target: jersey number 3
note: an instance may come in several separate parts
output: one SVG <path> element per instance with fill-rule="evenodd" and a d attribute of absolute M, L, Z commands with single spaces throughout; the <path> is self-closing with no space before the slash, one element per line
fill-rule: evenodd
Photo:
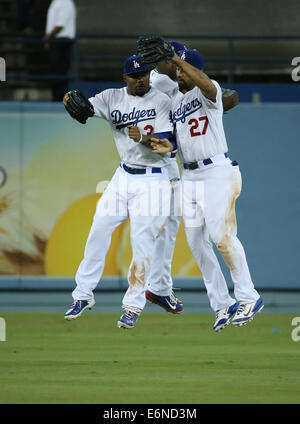
<path fill-rule="evenodd" d="M 147 131 L 146 134 L 147 135 L 149 136 L 150 135 L 153 133 L 154 129 L 152 125 L 146 125 L 144 128 L 145 131 Z"/>
<path fill-rule="evenodd" d="M 188 124 L 191 125 L 190 130 L 191 137 L 205 135 L 207 130 L 209 120 L 208 122 L 208 120 L 207 116 L 201 116 L 203 117 L 199 117 L 198 120 L 194 118 L 189 120 Z M 202 131 L 201 133 L 199 128 L 198 130 L 199 125 L 200 121 L 204 121 L 204 125 Z M 196 131 L 197 130 L 199 131 Z"/>

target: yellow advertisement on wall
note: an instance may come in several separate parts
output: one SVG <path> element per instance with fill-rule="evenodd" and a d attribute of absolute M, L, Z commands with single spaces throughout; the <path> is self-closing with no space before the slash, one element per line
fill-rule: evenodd
<path fill-rule="evenodd" d="M 111 179 L 119 163 L 119 157 L 108 123 L 99 119 L 90 119 L 86 125 L 81 125 L 66 114 L 62 105 L 52 104 L 27 104 L 23 103 L 11 104 L 1 104 L 0 113 L 1 138 L 0 143 L 0 275 L 41 275 L 59 277 L 63 276 L 70 277 L 74 276 L 83 256 L 84 248 L 98 200 L 101 195 L 96 193 L 97 183 Z M 131 258 L 131 252 L 129 232 L 129 221 L 127 220 L 113 232 L 111 245 L 106 260 L 104 276 L 119 276 L 126 277 Z M 197 276 L 201 275 L 198 267 L 187 244 L 182 223 L 177 238 L 172 266 L 172 276 Z"/>

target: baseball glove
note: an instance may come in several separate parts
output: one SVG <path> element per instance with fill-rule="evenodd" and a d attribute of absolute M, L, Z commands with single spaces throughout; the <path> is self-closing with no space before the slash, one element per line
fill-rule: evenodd
<path fill-rule="evenodd" d="M 147 64 L 152 65 L 164 60 L 171 60 L 175 53 L 173 47 L 166 42 L 162 36 L 156 35 L 149 35 L 147 36 L 140 36 L 137 42 L 138 47 L 137 50 L 138 54 L 141 58 L 143 63 Z"/>
<path fill-rule="evenodd" d="M 72 118 L 76 119 L 79 123 L 85 124 L 88 118 L 94 116 L 94 109 L 92 105 L 88 99 L 78 90 L 72 90 L 65 94 L 63 99 L 63 103 L 66 109 Z"/>

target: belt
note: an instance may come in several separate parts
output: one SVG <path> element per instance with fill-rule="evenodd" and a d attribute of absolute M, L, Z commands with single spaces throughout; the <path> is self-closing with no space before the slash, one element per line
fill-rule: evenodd
<path fill-rule="evenodd" d="M 184 163 L 183 165 L 184 169 L 194 170 L 195 169 L 199 168 L 199 162 L 201 162 L 205 165 L 208 165 L 213 163 L 213 160 L 209 158 L 198 162 Z M 224 155 L 227 159 L 228 156 L 228 152 L 224 153 Z"/>
<path fill-rule="evenodd" d="M 146 174 L 147 171 L 146 168 L 131 168 L 124 164 L 122 164 L 122 166 L 120 165 L 125 171 L 131 174 L 137 174 L 141 175 L 142 174 Z M 161 168 L 153 167 L 152 169 L 151 167 L 151 172 L 154 173 L 160 173 L 162 172 Z"/>

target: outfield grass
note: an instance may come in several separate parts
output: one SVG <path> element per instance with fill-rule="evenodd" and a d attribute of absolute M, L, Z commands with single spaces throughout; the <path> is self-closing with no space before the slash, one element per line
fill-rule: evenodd
<path fill-rule="evenodd" d="M 6 319 L 7 331 L 7 342 L 0 342 L 0 403 L 83 403 L 116 404 L 143 403 L 147 404 L 218 403 L 300 403 L 300 342 L 293 342 L 291 338 L 291 315 L 275 315 L 261 314 L 245 327 L 234 328 L 231 324 L 221 333 L 212 332 L 213 315 L 195 314 L 176 316 L 167 313 L 142 315 L 133 331 L 118 329 L 116 325 L 119 314 L 103 314 L 88 312 L 76 321 L 66 322 L 59 313 L 0 313 Z"/>

